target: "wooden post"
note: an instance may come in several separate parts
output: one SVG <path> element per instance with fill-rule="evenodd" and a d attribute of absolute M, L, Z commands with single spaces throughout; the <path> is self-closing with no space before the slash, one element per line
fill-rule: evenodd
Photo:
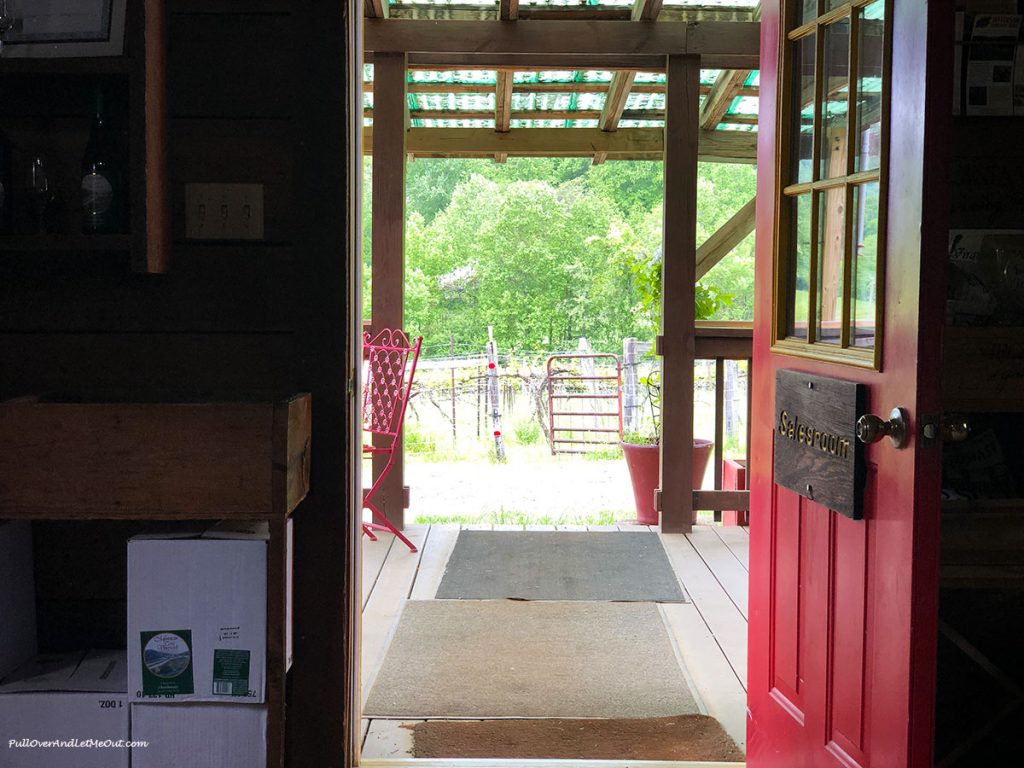
<path fill-rule="evenodd" d="M 638 404 L 637 340 L 634 336 L 624 339 L 623 346 L 623 408 L 624 432 L 634 432 L 639 429 L 638 414 L 639 402 Z"/>
<path fill-rule="evenodd" d="M 488 325 L 488 335 L 489 339 L 486 347 L 488 363 L 488 397 L 491 413 L 491 422 L 497 458 L 499 462 L 505 462 L 506 458 L 502 428 L 500 405 L 496 344 L 493 337 L 493 327 Z"/>
<path fill-rule="evenodd" d="M 374 128 L 374 146 L 372 188 L 372 282 L 371 315 L 374 333 L 384 328 L 402 329 L 404 325 L 404 247 L 406 132 L 408 126 L 406 88 L 406 56 L 403 52 L 375 55 Z M 404 525 L 405 492 L 404 487 L 404 455 L 399 451 L 392 469 L 378 493 L 378 504 L 396 527 L 402 529 Z M 375 477 L 382 471 L 387 459 L 384 454 L 374 455 L 373 470 Z M 391 440 L 377 436 L 373 444 L 383 446 Z"/>
<path fill-rule="evenodd" d="M 662 349 L 661 520 L 662 532 L 682 533 L 691 531 L 693 520 L 692 460 L 693 456 L 693 374 L 695 352 L 695 303 L 697 160 L 699 86 L 700 58 L 695 56 L 667 56 L 667 81 L 664 156 L 664 204 L 662 282 L 662 334 L 664 338 Z"/>
<path fill-rule="evenodd" d="M 456 378 L 455 369 L 455 347 L 454 336 L 450 333 L 450 355 L 452 367 L 451 368 L 451 408 L 452 444 L 454 449 L 457 445 L 456 408 L 456 399 L 455 382 Z"/>

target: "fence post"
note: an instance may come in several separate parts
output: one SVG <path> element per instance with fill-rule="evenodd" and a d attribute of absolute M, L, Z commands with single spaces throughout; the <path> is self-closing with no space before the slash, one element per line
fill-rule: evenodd
<path fill-rule="evenodd" d="M 451 416 L 453 448 L 457 448 L 456 408 L 456 399 L 455 382 L 456 378 L 455 369 L 455 353 L 454 336 L 450 333 L 450 356 L 452 364 L 451 371 Z"/>
<path fill-rule="evenodd" d="M 637 413 L 640 406 L 638 398 L 637 341 L 636 337 L 630 337 L 623 340 L 623 406 L 624 428 L 625 432 L 635 432 L 639 430 L 638 418 Z"/>
<path fill-rule="evenodd" d="M 497 350 L 493 335 L 493 326 L 488 326 L 488 342 L 486 347 L 488 363 L 488 392 L 491 411 L 491 418 L 497 459 L 502 462 L 506 460 L 502 430 L 501 420 L 497 362 Z"/>

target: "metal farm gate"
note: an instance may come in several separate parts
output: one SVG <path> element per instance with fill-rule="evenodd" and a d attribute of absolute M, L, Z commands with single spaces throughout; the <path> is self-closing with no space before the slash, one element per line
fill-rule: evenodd
<path fill-rule="evenodd" d="M 580 454 L 610 446 L 617 446 L 622 436 L 622 366 L 619 358 L 612 354 L 558 354 L 547 358 L 547 380 L 551 453 L 556 454 Z"/>

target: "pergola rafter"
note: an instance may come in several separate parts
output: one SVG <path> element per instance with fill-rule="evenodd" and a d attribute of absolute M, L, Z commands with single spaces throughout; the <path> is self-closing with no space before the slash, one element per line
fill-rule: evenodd
<path fill-rule="evenodd" d="M 599 119 L 599 127 L 605 131 L 615 131 L 623 114 L 637 74 L 636 71 L 623 70 L 614 73 L 607 92 L 606 100 Z M 631 21 L 651 22 L 656 21 L 662 7 L 662 0 L 634 0 L 631 12 Z M 604 162 L 607 157 L 603 152 L 594 156 L 593 164 L 598 165 Z"/>
<path fill-rule="evenodd" d="M 701 128 L 712 129 L 722 122 L 734 99 L 739 94 L 752 70 L 730 70 L 723 72 L 712 87 L 702 106 L 699 118 Z"/>

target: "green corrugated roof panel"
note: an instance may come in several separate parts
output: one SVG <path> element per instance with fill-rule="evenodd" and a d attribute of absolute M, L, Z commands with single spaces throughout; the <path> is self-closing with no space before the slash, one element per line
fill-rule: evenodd
<path fill-rule="evenodd" d="M 537 112 L 536 118 L 512 120 L 511 127 L 597 127 L 597 121 L 589 117 L 585 119 L 547 119 L 542 115 L 545 111 L 594 113 L 602 110 L 607 96 L 605 88 L 614 76 L 612 72 L 603 70 L 544 70 L 513 73 L 513 83 L 520 87 L 535 83 L 548 85 L 590 83 L 602 89 L 533 92 L 518 90 L 513 94 L 512 106 L 513 112 Z M 410 70 L 408 79 L 410 83 L 420 84 L 427 83 L 479 86 L 479 91 L 464 93 L 439 92 L 435 93 L 408 93 L 409 108 L 414 111 L 453 112 L 453 117 L 442 119 L 413 119 L 413 127 L 494 127 L 494 120 L 467 119 L 454 116 L 460 112 L 482 113 L 495 111 L 497 73 L 493 70 Z M 620 127 L 660 127 L 664 124 L 662 119 L 642 119 L 641 112 L 663 113 L 665 106 L 665 93 L 646 93 L 632 92 L 628 98 L 625 111 L 633 114 L 620 121 Z M 756 116 L 758 111 L 758 97 L 743 95 L 734 97 L 726 116 Z M 635 84 L 665 84 L 665 75 L 661 73 L 639 72 L 635 78 Z M 721 74 L 721 70 L 703 69 L 700 74 L 702 86 L 711 87 Z M 748 131 L 756 130 L 756 124 L 730 122 L 726 119 L 718 129 Z M 754 71 L 745 79 L 744 86 L 755 87 L 759 84 L 759 72 Z M 372 109 L 374 102 L 373 93 L 363 93 L 364 108 Z M 373 82 L 373 66 L 368 64 L 364 69 L 364 81 Z"/>

